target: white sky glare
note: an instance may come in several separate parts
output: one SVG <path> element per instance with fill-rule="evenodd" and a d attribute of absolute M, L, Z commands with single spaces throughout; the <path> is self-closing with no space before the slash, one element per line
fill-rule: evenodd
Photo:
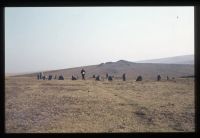
<path fill-rule="evenodd" d="M 43 70 L 48 70 L 61 69 L 81 66 L 97 64 L 104 62 L 122 60 L 135 61 L 168 57 L 174 56 L 194 54 L 194 7 L 187 6 L 185 7 L 20 7 L 12 8 L 14 7 L 5 8 L 5 69 L 6 73 L 14 73 L 31 72 Z"/>

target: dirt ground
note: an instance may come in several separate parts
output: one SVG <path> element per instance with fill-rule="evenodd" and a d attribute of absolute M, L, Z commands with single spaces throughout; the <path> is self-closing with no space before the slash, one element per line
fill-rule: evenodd
<path fill-rule="evenodd" d="M 26 77 L 6 77 L 5 100 L 5 123 L 6 133 L 52 133 L 95 132 L 166 132 L 194 132 L 195 123 L 194 102 L 194 79 L 188 78 L 180 79 L 176 79 L 176 81 L 164 81 L 159 82 L 152 80 L 148 80 L 140 82 L 135 82 L 135 80 L 124 82 L 120 80 L 114 80 L 113 82 L 89 80 L 81 81 L 83 80 L 36 80 L 36 78 Z"/>

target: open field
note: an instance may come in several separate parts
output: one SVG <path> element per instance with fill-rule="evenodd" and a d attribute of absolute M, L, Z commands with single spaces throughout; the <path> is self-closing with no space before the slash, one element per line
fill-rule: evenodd
<path fill-rule="evenodd" d="M 112 82 L 104 81 L 84 80 L 86 81 L 78 80 L 74 81 L 68 80 L 38 80 L 34 77 L 6 77 L 5 100 L 5 125 L 7 133 L 37 133 L 84 132 L 177 132 L 181 131 L 190 132 L 194 132 L 194 120 L 195 116 L 194 111 L 194 78 L 188 78 L 176 79 L 176 81 L 164 81 L 158 82 L 154 80 L 145 80 L 141 82 L 135 82 L 135 80 L 130 80 L 123 82 L 120 80 L 115 80 Z"/>

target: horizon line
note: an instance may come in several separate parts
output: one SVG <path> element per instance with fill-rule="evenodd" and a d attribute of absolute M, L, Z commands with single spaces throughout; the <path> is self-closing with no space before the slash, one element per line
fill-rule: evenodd
<path fill-rule="evenodd" d="M 13 73 L 9 72 L 5 72 L 5 76 L 10 76 L 21 75 L 33 73 L 42 72 L 54 71 L 68 69 L 83 67 L 90 66 L 98 65 L 104 63 L 104 64 L 110 62 L 115 62 L 122 61 L 133 62 L 137 63 L 145 61 L 160 59 L 167 58 L 179 57 L 184 56 L 191 56 L 193 55 L 194 57 L 194 54 L 188 54 L 186 55 L 181 55 L 169 57 L 156 58 L 152 59 L 142 60 L 134 61 L 130 61 L 122 59 L 115 61 L 102 62 L 97 64 L 88 65 L 80 66 L 76 66 L 72 67 L 74 66 L 68 68 L 64 68 L 49 70 L 42 70 L 34 71 L 20 72 L 15 72 Z"/>

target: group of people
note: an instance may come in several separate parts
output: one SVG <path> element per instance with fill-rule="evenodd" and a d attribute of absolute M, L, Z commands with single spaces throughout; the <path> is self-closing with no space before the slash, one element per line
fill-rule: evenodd
<path fill-rule="evenodd" d="M 37 79 L 40 80 L 40 79 L 47 80 L 52 80 L 53 78 L 53 76 L 51 75 L 45 76 L 43 72 L 41 72 L 37 74 Z M 114 77 L 115 76 L 108 75 L 108 73 L 106 73 L 106 78 L 108 81 L 112 81 Z M 85 77 L 86 71 L 82 68 L 81 72 L 82 80 L 85 80 Z M 96 81 L 100 81 L 101 79 L 100 75 L 95 76 L 94 74 L 92 78 L 95 78 Z M 136 79 L 136 81 L 142 81 L 143 79 L 141 75 L 139 75 Z M 123 81 L 126 81 L 126 75 L 127 74 L 123 73 L 122 78 Z M 62 75 L 61 74 L 58 78 L 58 80 L 64 80 L 64 76 Z M 75 77 L 73 74 L 71 80 L 78 80 L 78 76 Z M 160 81 L 161 79 L 161 75 L 157 75 L 157 81 Z M 54 79 L 57 79 L 57 75 L 55 75 Z M 169 80 L 169 78 L 167 75 L 167 80 Z"/>
<path fill-rule="evenodd" d="M 114 77 L 115 76 L 109 76 L 107 72 L 106 74 L 106 78 L 108 81 L 112 81 Z M 143 79 L 141 75 L 139 75 L 136 79 L 136 81 L 142 81 Z M 100 81 L 101 76 L 100 78 L 99 74 L 96 78 L 95 75 L 93 75 L 93 78 L 95 78 L 95 80 Z M 126 81 L 126 75 L 127 74 L 123 73 L 122 78 L 123 81 Z M 160 81 L 161 80 L 161 76 L 159 73 L 157 76 L 157 81 Z M 167 75 L 167 80 L 169 80 L 170 79 Z M 176 79 L 174 77 L 171 79 Z"/>
<path fill-rule="evenodd" d="M 82 80 L 85 80 L 85 73 L 86 73 L 84 69 L 81 70 Z M 71 80 L 78 80 L 78 75 L 76 78 L 73 74 Z"/>
<path fill-rule="evenodd" d="M 45 76 L 43 72 L 41 72 L 37 74 L 37 79 L 40 80 L 52 80 L 53 79 L 53 75 L 47 75 Z M 64 76 L 62 75 L 61 75 L 58 77 L 58 80 L 64 80 Z M 55 75 L 54 80 L 56 80 L 57 79 L 57 75 Z"/>

